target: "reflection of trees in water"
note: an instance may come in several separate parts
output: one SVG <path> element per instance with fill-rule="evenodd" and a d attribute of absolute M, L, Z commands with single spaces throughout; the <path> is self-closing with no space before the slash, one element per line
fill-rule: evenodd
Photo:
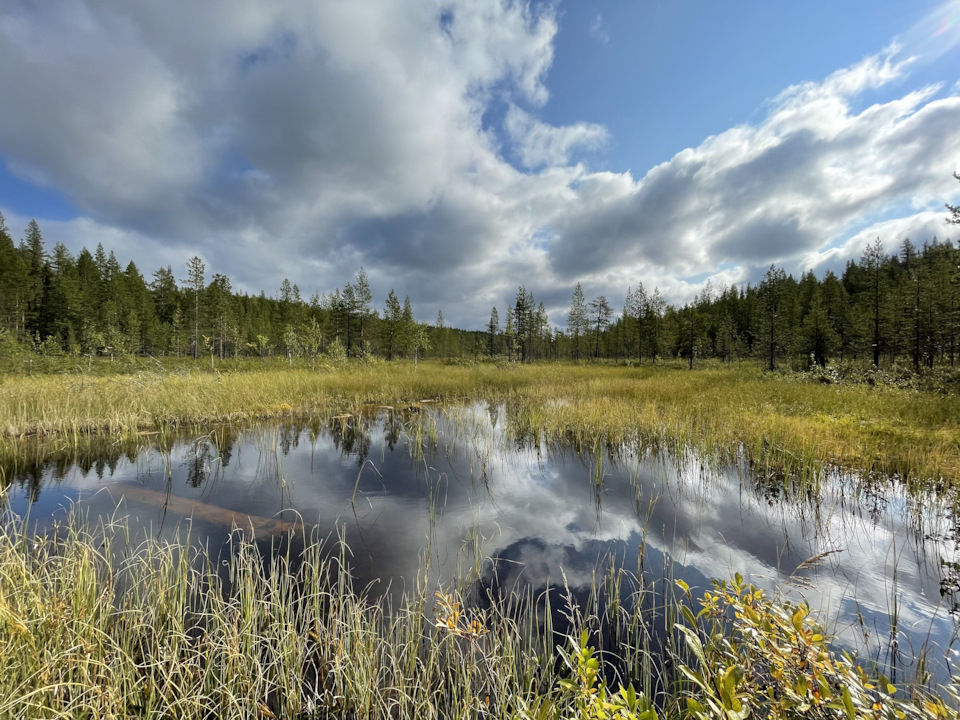
<path fill-rule="evenodd" d="M 70 447 L 58 446 L 46 440 L 26 441 L 17 457 L 9 459 L 0 470 L 0 477 L 5 479 L 5 487 L 16 486 L 22 489 L 30 502 L 35 502 L 40 498 L 42 486 L 52 483 L 57 486 L 64 481 L 75 467 L 85 478 L 92 470 L 100 478 L 114 474 L 121 459 L 131 455 L 136 458 L 143 445 L 112 442 L 98 437 L 94 442 L 82 442 Z"/>
<path fill-rule="evenodd" d="M 232 458 L 234 447 L 238 441 L 239 431 L 237 427 L 232 425 L 224 425 L 217 428 L 211 432 L 209 436 L 210 440 L 217 452 L 220 466 L 224 468 L 228 467 Z"/>
<path fill-rule="evenodd" d="M 650 500 L 664 489 L 676 501 L 703 502 L 716 488 L 716 476 L 708 462 L 693 462 L 653 447 L 637 448 L 588 439 L 581 433 L 571 433 L 567 441 L 545 439 L 534 428 L 528 407 L 518 400 L 507 405 L 477 404 L 472 412 L 449 417 L 426 404 L 394 409 L 364 406 L 351 415 L 293 420 L 280 425 L 248 424 L 218 425 L 197 441 L 198 429 L 109 438 L 84 437 L 67 447 L 55 440 L 30 439 L 18 445 L 16 456 L 6 463 L 1 474 L 7 485 L 18 485 L 29 500 L 37 501 L 45 484 L 59 484 L 73 472 L 104 478 L 114 474 L 124 457 L 134 464 L 148 451 L 182 453 L 187 483 L 197 488 L 232 461 L 242 439 L 276 434 L 276 446 L 260 441 L 259 452 L 268 456 L 275 449 L 287 456 L 304 444 L 328 439 L 337 450 L 364 467 L 375 442 L 392 451 L 410 441 L 428 457 L 445 452 L 472 432 L 475 444 L 489 443 L 487 454 L 499 455 L 505 463 L 511 462 L 510 446 L 536 452 L 537 458 L 556 468 L 558 458 L 572 458 L 590 473 L 597 468 L 594 498 L 600 513 L 602 505 L 632 501 L 638 518 L 648 513 Z M 816 475 L 798 475 L 744 464 L 739 467 L 740 491 L 745 501 L 757 500 L 800 529 L 806 545 L 819 550 L 842 538 L 846 530 L 836 524 L 882 525 L 889 518 L 901 525 L 913 536 L 912 545 L 934 589 L 939 575 L 941 593 L 955 606 L 960 598 L 960 515 L 952 510 L 951 491 L 943 490 L 939 501 L 927 500 L 898 481 L 882 475 L 841 475 L 827 468 Z M 641 463 L 657 484 L 635 476 Z M 431 428 L 435 438 L 439 427 L 439 446 L 427 441 Z M 690 477 L 690 467 L 699 468 L 702 478 Z M 628 477 L 633 496 L 624 494 Z M 943 530 L 943 517 L 948 517 L 949 529 Z"/>
<path fill-rule="evenodd" d="M 372 442 L 371 433 L 371 421 L 361 416 L 351 415 L 334 418 L 331 422 L 330 427 L 331 436 L 335 447 L 344 455 L 356 456 L 357 464 L 362 467 L 368 458 Z"/>
<path fill-rule="evenodd" d="M 960 615 L 960 506 L 955 502 L 942 512 L 943 522 L 941 527 L 929 531 L 923 538 L 934 542 L 941 550 L 936 559 L 938 565 L 940 594 L 952 615 Z"/>
<path fill-rule="evenodd" d="M 400 441 L 403 424 L 398 413 L 393 412 L 389 412 L 384 423 L 384 434 L 388 449 L 392 452 Z"/>
<path fill-rule="evenodd" d="M 278 432 L 278 443 L 280 451 L 285 457 L 293 450 L 299 446 L 299 440 L 303 430 L 303 426 L 289 423 L 285 423 L 280 428 Z"/>
<path fill-rule="evenodd" d="M 0 478 L 6 478 L 8 484 L 31 474 L 43 476 L 46 482 L 60 483 L 75 469 L 83 478 L 94 472 L 99 479 L 113 475 L 123 458 L 134 464 L 148 451 L 169 453 L 175 444 L 193 433 L 184 431 L 179 433 L 156 433 L 125 435 L 120 437 L 88 435 L 71 438 L 71 442 L 66 443 L 59 437 L 43 437 L 29 438 L 16 444 L 16 454 L 5 456 L 0 464 Z"/>
<path fill-rule="evenodd" d="M 212 444 L 208 436 L 194 442 L 184 461 L 187 472 L 186 482 L 190 487 L 198 488 L 202 486 L 210 476 L 212 471 L 211 461 L 213 457 Z"/>

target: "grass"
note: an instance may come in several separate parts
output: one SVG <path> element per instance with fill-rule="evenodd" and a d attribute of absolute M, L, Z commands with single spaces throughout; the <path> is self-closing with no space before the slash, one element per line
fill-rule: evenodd
<path fill-rule="evenodd" d="M 707 368 L 691 372 L 677 367 L 638 368 L 565 364 L 451 366 L 434 363 L 358 363 L 315 370 L 264 368 L 257 361 L 215 374 L 208 371 L 145 372 L 107 377 L 84 374 L 0 376 L 0 458 L 15 458 L 22 452 L 26 437 L 50 438 L 57 447 L 77 446 L 91 433 L 129 441 L 144 432 L 163 432 L 178 426 L 289 417 L 329 417 L 380 405 L 405 407 L 424 399 L 441 399 L 446 406 L 475 400 L 505 405 L 515 435 L 586 443 L 590 445 L 633 443 L 682 452 L 690 448 L 721 462 L 742 457 L 768 470 L 817 477 L 825 467 L 837 467 L 944 486 L 960 480 L 960 397 L 884 387 L 824 385 L 750 369 Z"/>
<path fill-rule="evenodd" d="M 74 518 L 50 537 L 30 537 L 16 518 L 7 517 L 0 531 L 0 718 L 291 718 L 508 718 L 515 720 L 550 718 L 652 720 L 658 716 L 716 718 L 756 716 L 954 718 L 957 712 L 920 687 L 895 688 L 833 651 L 806 607 L 771 599 L 737 577 L 732 584 L 718 583 L 695 618 L 688 587 L 679 581 L 658 601 L 638 577 L 613 568 L 593 583 L 584 605 L 550 605 L 549 596 L 509 595 L 482 612 L 474 603 L 478 566 L 468 569 L 456 588 L 426 588 L 423 581 L 395 607 L 352 586 L 348 547 L 311 536 L 298 552 L 291 541 L 267 548 L 236 533 L 225 554 L 150 539 L 136 544 L 122 523 L 91 528 Z M 659 662 L 650 627 L 655 620 L 670 640 Z M 563 638 L 552 623 L 566 612 Z M 591 645 L 606 637 L 599 652 Z M 783 677 L 782 693 L 772 691 Z"/>
<path fill-rule="evenodd" d="M 225 556 L 150 540 L 132 547 L 124 525 L 110 525 L 91 531 L 79 522 L 69 522 L 58 537 L 33 539 L 11 522 L 0 535 L 0 718 L 90 717 L 265 718 L 281 717 L 396 718 L 513 717 L 525 702 L 534 702 L 556 679 L 553 650 L 535 632 L 536 616 L 523 621 L 503 611 L 477 612 L 463 608 L 456 588 L 435 593 L 421 585 L 396 608 L 353 587 L 348 568 L 348 548 L 313 537 L 300 552 L 260 546 L 237 535 Z M 511 608 L 536 606 L 529 598 L 516 598 Z"/>
<path fill-rule="evenodd" d="M 695 600 L 665 579 L 655 592 L 642 577 L 613 568 L 600 572 L 579 609 L 547 595 L 508 594 L 478 611 L 481 566 L 468 566 L 453 588 L 432 588 L 422 579 L 395 605 L 352 584 L 348 548 L 335 540 L 255 542 L 233 534 L 233 546 L 222 551 L 132 538 L 122 523 L 93 528 L 74 518 L 48 536 L 32 537 L 19 519 L 0 521 L 0 718 L 176 717 L 191 718 L 537 718 L 722 717 L 740 716 L 752 704 L 754 715 L 871 717 L 874 700 L 882 706 L 877 716 L 954 717 L 942 701 L 913 686 L 893 701 L 888 686 L 831 651 L 808 609 L 766 599 L 739 581 L 718 587 L 706 616 L 693 616 Z M 960 398 L 885 387 L 819 385 L 788 377 L 716 367 L 698 370 L 550 364 L 523 366 L 359 363 L 316 370 L 261 368 L 256 363 L 217 373 L 190 371 L 0 377 L 0 458 L 21 467 L 40 467 L 51 458 L 108 463 L 147 444 L 168 448 L 184 426 L 275 418 L 302 418 L 342 433 L 362 431 L 363 419 L 385 404 L 399 409 L 412 450 L 437 443 L 435 414 L 417 412 L 425 400 L 437 400 L 457 432 L 476 432 L 462 406 L 479 400 L 502 408 L 510 440 L 575 443 L 597 459 L 596 482 L 602 482 L 604 451 L 627 444 L 684 452 L 690 448 L 717 462 L 747 459 L 772 476 L 788 473 L 815 480 L 831 465 L 946 487 L 960 477 Z M 629 679 L 640 695 L 613 692 Z M 774 693 L 778 677 L 790 677 L 790 685 Z M 553 622 L 566 611 L 562 638 Z M 850 699 L 830 690 L 850 687 Z"/>

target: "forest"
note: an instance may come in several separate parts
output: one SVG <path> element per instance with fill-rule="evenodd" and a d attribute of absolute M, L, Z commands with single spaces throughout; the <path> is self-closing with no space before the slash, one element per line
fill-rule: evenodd
<path fill-rule="evenodd" d="M 879 237 L 855 260 L 848 261 L 840 276 L 828 270 L 819 278 L 809 271 L 798 278 L 773 265 L 756 285 L 712 287 L 709 282 L 694 300 L 678 307 L 667 303 L 658 288 L 647 288 L 640 282 L 626 289 L 620 311 L 604 296 L 586 300 L 580 282 L 573 289 L 568 316 L 551 320 L 530 289 L 523 286 L 492 311 L 484 330 L 464 330 L 446 326 L 441 309 L 434 323 L 417 322 L 409 299 L 390 291 L 381 308 L 375 305 L 367 275 L 362 267 L 344 287 L 303 296 L 299 287 L 285 279 L 276 295 L 235 293 L 228 276 L 208 271 L 200 257 L 188 258 L 179 279 L 171 266 L 156 269 L 148 280 L 132 260 L 123 267 L 114 253 L 101 245 L 73 256 L 62 243 L 47 250 L 39 223 L 31 221 L 17 244 L 0 214 L 0 360 L 28 356 L 111 356 L 122 354 L 224 358 L 279 357 L 313 364 L 320 354 L 344 357 L 378 356 L 390 361 L 399 357 L 496 358 L 522 362 L 563 359 L 650 363 L 679 358 L 693 367 L 698 360 L 711 358 L 732 364 L 750 360 L 770 370 L 780 367 L 799 369 L 832 361 L 858 360 L 878 366 L 897 362 L 918 369 L 957 363 L 960 328 L 960 249 L 949 240 L 904 241 L 890 248 Z M 952 223 L 957 221 L 957 209 L 948 205 Z"/>

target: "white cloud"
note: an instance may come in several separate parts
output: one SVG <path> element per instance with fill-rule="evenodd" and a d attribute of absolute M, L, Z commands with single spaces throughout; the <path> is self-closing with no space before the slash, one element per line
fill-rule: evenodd
<path fill-rule="evenodd" d="M 308 292 L 343 285 L 362 263 L 371 275 L 376 298 L 394 287 L 427 319 L 441 306 L 450 322 L 477 327 L 523 283 L 545 301 L 555 321 L 561 321 L 574 283 L 582 279 L 586 293 L 622 298 L 628 284 L 659 285 L 674 301 L 688 298 L 708 276 L 716 284 L 753 279 L 773 261 L 793 270 L 826 266 L 854 252 L 865 221 L 895 206 L 911 209 L 877 230 L 924 240 L 944 202 L 959 199 L 950 174 L 960 153 L 960 97 L 939 87 L 905 88 L 915 56 L 908 39 L 822 80 L 792 86 L 770 101 L 762 121 L 732 127 L 637 177 L 629 172 L 595 172 L 573 160 L 610 139 L 604 126 L 585 122 L 555 128 L 535 112 L 545 102 L 557 23 L 552 4 L 537 10 L 519 0 L 493 0 L 485 4 L 440 0 L 409 6 L 382 0 L 361 3 L 258 2 L 149 4 L 85 0 L 65 8 L 14 0 L 0 8 L 0 96 L 9 112 L 0 112 L 0 155 L 14 174 L 66 194 L 84 217 L 62 225 L 39 219 L 46 236 L 74 248 L 101 240 L 123 260 L 134 258 L 145 273 L 198 253 L 243 290 L 275 292 L 284 276 Z M 900 97 L 855 111 L 863 91 L 896 81 L 905 87 Z M 493 108 L 508 107 L 502 125 L 490 126 Z"/>
<path fill-rule="evenodd" d="M 718 267 L 732 263 L 757 270 L 777 261 L 796 271 L 812 255 L 834 256 L 824 249 L 835 246 L 853 224 L 882 209 L 911 202 L 919 210 L 943 202 L 948 172 L 943 159 L 960 156 L 960 97 L 936 97 L 939 87 L 924 88 L 856 113 L 851 109 L 850 94 L 902 76 L 904 66 L 891 64 L 889 51 L 829 76 L 823 83 L 808 83 L 788 89 L 771 103 L 767 117 L 757 124 L 734 127 L 674 156 L 636 182 L 628 175 L 595 175 L 582 181 L 578 194 L 559 223 L 551 254 L 554 271 L 566 279 L 619 264 L 681 277 L 715 272 Z M 930 226 L 928 217 L 913 216 L 896 227 L 921 239 Z"/>
<path fill-rule="evenodd" d="M 602 44 L 607 45 L 610 41 L 610 37 L 605 28 L 603 19 L 600 13 L 597 13 L 589 29 L 589 35 Z"/>
<path fill-rule="evenodd" d="M 552 126 L 542 122 L 513 104 L 508 110 L 505 120 L 505 128 L 516 145 L 518 154 L 524 166 L 530 168 L 538 167 L 543 165 L 554 166 L 567 164 L 572 150 L 580 148 L 588 150 L 597 148 L 607 140 L 607 131 L 603 126 L 591 123 L 582 123 L 561 127 Z"/>
<path fill-rule="evenodd" d="M 815 251 L 803 258 L 800 265 L 806 270 L 812 270 L 818 274 L 825 268 L 842 266 L 849 260 L 858 259 L 866 247 L 879 237 L 883 243 L 886 251 L 890 254 L 895 254 L 903 241 L 909 238 L 916 246 L 922 246 L 926 242 L 932 242 L 934 238 L 942 241 L 950 236 L 949 227 L 944 223 L 945 212 L 928 210 L 923 212 L 876 222 L 857 232 L 839 246 Z"/>

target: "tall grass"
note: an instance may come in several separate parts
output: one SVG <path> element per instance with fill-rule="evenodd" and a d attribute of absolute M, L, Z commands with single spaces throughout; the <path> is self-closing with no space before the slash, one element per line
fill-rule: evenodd
<path fill-rule="evenodd" d="M 310 538 L 301 551 L 293 552 L 294 542 L 267 549 L 237 534 L 224 554 L 149 539 L 132 546 L 124 524 L 89 528 L 74 519 L 48 538 L 31 538 L 16 520 L 9 518 L 0 535 L 0 718 L 97 717 L 249 718 L 254 717 L 422 718 L 511 717 L 549 691 L 558 678 L 552 640 L 537 632 L 537 598 L 519 596 L 484 612 L 463 606 L 461 598 L 476 590 L 467 584 L 437 592 L 420 584 L 396 607 L 353 586 L 349 570 L 349 550 L 340 542 Z"/>
<path fill-rule="evenodd" d="M 893 687 L 831 651 L 807 608 L 769 600 L 738 577 L 732 586 L 718 584 L 697 619 L 688 586 L 667 581 L 659 598 L 644 584 L 642 567 L 634 576 L 610 563 L 589 588 L 539 596 L 512 588 L 482 595 L 477 565 L 467 568 L 455 587 L 429 588 L 423 579 L 395 605 L 352 585 L 349 550 L 342 542 L 309 537 L 300 550 L 292 535 L 269 547 L 235 533 L 224 553 L 151 539 L 135 543 L 122 523 L 91 528 L 73 517 L 53 535 L 33 538 L 18 519 L 7 516 L 0 530 L 0 718 L 417 718 L 578 718 L 731 717 L 747 708 L 781 717 L 844 717 L 858 717 L 957 717 L 955 710 L 918 687 L 893 700 Z M 878 716 L 869 707 L 874 701 L 884 703 Z M 781 674 L 790 681 L 773 694 Z M 611 692 L 622 684 L 638 691 Z"/>
<path fill-rule="evenodd" d="M 133 440 L 141 432 L 164 432 L 176 426 L 294 416 L 324 418 L 382 405 L 405 408 L 426 399 L 441 399 L 447 407 L 458 402 L 483 401 L 506 405 L 512 432 L 519 437 L 547 437 L 592 445 L 634 443 L 682 452 L 689 447 L 718 462 L 744 458 L 767 470 L 816 476 L 827 465 L 942 485 L 960 478 L 960 397 L 883 387 L 823 385 L 746 369 L 707 369 L 691 372 L 675 368 L 636 368 L 563 364 L 447 366 L 422 362 L 418 370 L 405 363 L 359 363 L 336 368 L 174 373 L 157 372 L 105 377 L 73 375 L 0 378 L 0 459 L 15 455 L 26 436 L 54 436 L 59 447 L 79 444 L 89 433 Z"/>

